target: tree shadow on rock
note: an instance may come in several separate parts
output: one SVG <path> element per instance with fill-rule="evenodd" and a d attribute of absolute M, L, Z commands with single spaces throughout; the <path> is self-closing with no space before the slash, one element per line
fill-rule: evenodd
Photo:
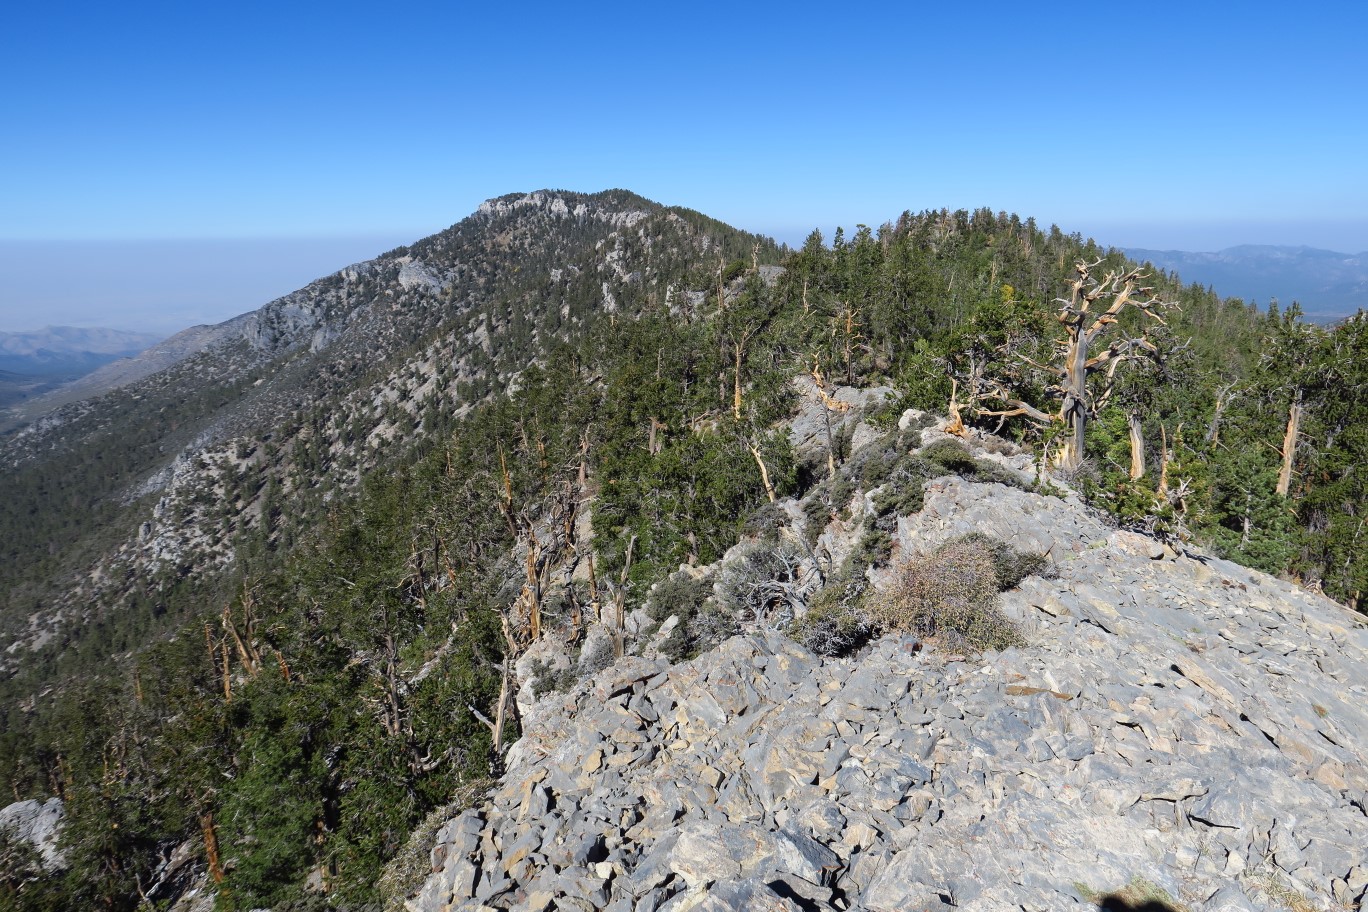
<path fill-rule="evenodd" d="M 1168 903 L 1155 899 L 1146 899 L 1138 903 L 1131 900 L 1121 893 L 1113 893 L 1097 899 L 1097 907 L 1104 912 L 1181 912 L 1178 908 Z"/>

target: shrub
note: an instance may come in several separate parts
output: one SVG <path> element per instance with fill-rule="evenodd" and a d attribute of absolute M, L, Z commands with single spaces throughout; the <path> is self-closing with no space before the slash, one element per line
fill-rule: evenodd
<path fill-rule="evenodd" d="M 1037 552 L 1025 552 L 1016 550 L 1003 541 L 981 533 L 970 533 L 959 538 L 958 541 L 978 543 L 988 550 L 992 557 L 997 575 L 999 591 L 1006 591 L 1016 587 L 1028 576 L 1037 575 L 1053 578 L 1055 572 L 1047 556 Z"/>
<path fill-rule="evenodd" d="M 966 447 L 957 441 L 949 439 L 940 439 L 932 442 L 918 452 L 925 459 L 952 473 L 972 476 L 977 470 L 976 461 Z"/>
<path fill-rule="evenodd" d="M 885 528 L 882 519 L 874 524 L 865 523 L 859 540 L 850 558 L 852 565 L 863 568 L 885 565 L 891 556 L 894 545 L 892 528 Z"/>
<path fill-rule="evenodd" d="M 841 656 L 849 654 L 864 645 L 877 632 L 865 609 L 866 582 L 863 578 L 853 579 L 843 577 L 832 581 L 814 596 L 804 617 L 794 623 L 789 631 L 790 637 L 814 653 L 826 656 Z"/>
<path fill-rule="evenodd" d="M 803 555 L 796 545 L 786 542 L 760 543 L 745 546 L 735 557 L 723 564 L 718 576 L 716 591 L 721 606 L 738 618 L 774 627 L 785 626 L 805 600 L 807 578 L 803 571 Z"/>
<path fill-rule="evenodd" d="M 712 592 L 712 581 L 706 577 L 697 578 L 688 571 L 681 571 L 664 579 L 653 587 L 647 599 L 646 610 L 651 619 L 657 622 L 663 622 L 676 613 L 683 621 L 695 614 Z"/>
<path fill-rule="evenodd" d="M 739 625 L 735 617 L 718 605 L 712 596 L 714 586 L 711 577 L 696 577 L 688 571 L 680 571 L 657 584 L 651 591 L 646 606 L 647 613 L 654 621 L 663 622 L 673 615 L 679 622 L 660 645 L 659 650 L 673 662 L 687 661 L 706 651 L 739 631 Z"/>
<path fill-rule="evenodd" d="M 529 664 L 528 675 L 532 682 L 533 696 L 538 699 L 550 693 L 564 693 L 576 684 L 579 678 L 579 673 L 575 664 L 560 668 L 540 659 L 533 659 Z"/>
<path fill-rule="evenodd" d="M 741 531 L 742 535 L 747 537 L 765 539 L 771 539 L 776 537 L 781 529 L 786 528 L 789 522 L 789 516 L 783 508 L 773 503 L 766 503 L 753 512 L 743 523 Z"/>
<path fill-rule="evenodd" d="M 677 625 L 661 644 L 660 651 L 673 662 L 687 661 L 709 650 L 722 641 L 740 632 L 740 627 L 735 617 L 720 609 L 711 599 L 686 618 L 682 614 Z"/>
<path fill-rule="evenodd" d="M 581 654 L 579 670 L 579 676 L 590 677 L 607 668 L 615 662 L 614 643 L 612 636 L 605 636 L 587 643 Z"/>
<path fill-rule="evenodd" d="M 997 606 L 1000 583 L 997 549 L 983 535 L 969 535 L 946 542 L 927 555 L 912 558 L 903 564 L 889 590 L 868 601 L 871 620 L 886 630 L 903 630 L 922 637 L 936 636 L 952 648 L 1001 649 L 1022 643 L 1021 636 Z"/>
<path fill-rule="evenodd" d="M 1016 475 L 992 461 L 975 458 L 965 446 L 957 441 L 948 439 L 943 439 L 931 442 L 918 453 L 924 459 L 948 472 L 982 483 L 996 482 L 1015 487 L 1024 487 Z"/>

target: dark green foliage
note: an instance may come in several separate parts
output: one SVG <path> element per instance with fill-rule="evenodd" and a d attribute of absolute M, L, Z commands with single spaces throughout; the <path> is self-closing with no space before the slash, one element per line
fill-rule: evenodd
<path fill-rule="evenodd" d="M 529 664 L 528 677 L 533 681 L 533 694 L 538 699 L 551 693 L 564 693 L 576 684 L 580 676 L 578 667 L 574 664 L 563 667 L 556 667 L 541 660 L 533 660 Z"/>
<path fill-rule="evenodd" d="M 544 522 L 567 487 L 591 510 L 599 582 L 625 577 L 626 600 L 657 619 L 681 618 L 663 648 L 675 660 L 692 657 L 737 630 L 737 617 L 779 624 L 805 599 L 809 613 L 789 629 L 814 651 L 845 655 L 881 629 L 908 629 L 964 646 L 995 648 L 1018 640 L 995 610 L 996 592 L 1049 567 L 998 542 L 971 535 L 909 562 L 887 600 L 864 592 L 864 570 L 888 559 L 895 516 L 920 511 L 925 482 L 947 474 L 1013 485 L 1014 475 L 947 440 L 918 451 L 921 426 L 892 430 L 902 406 L 944 410 L 952 373 L 971 362 L 1004 371 L 1050 344 L 1050 308 L 1076 259 L 1120 258 L 1087 241 L 992 211 L 920 213 L 825 244 L 815 233 L 771 286 L 749 267 L 757 242 L 762 263 L 779 260 L 777 247 L 694 214 L 612 191 L 595 199 L 650 213 L 640 230 L 616 235 L 591 218 L 531 231 L 509 212 L 470 220 L 409 247 L 408 255 L 451 264 L 449 291 L 428 301 L 402 295 L 380 274 L 320 281 L 326 304 L 382 302 L 383 321 L 325 357 L 284 356 L 213 386 L 195 378 L 222 366 L 205 360 L 102 400 L 97 412 L 72 420 L 86 441 L 7 467 L 0 485 L 0 571 L 5 633 L 17 630 L 119 542 L 113 530 L 143 518 L 150 502 L 127 496 L 134 485 L 220 415 L 250 436 L 225 444 L 215 486 L 189 488 L 171 508 L 189 524 L 211 523 L 237 553 L 231 573 L 208 572 L 199 557 L 121 582 L 90 604 L 90 616 L 0 683 L 0 778 L 23 795 L 61 794 L 69 803 L 69 875 L 24 888 L 24 907 L 133 909 L 166 848 L 215 826 L 226 876 L 223 903 L 362 907 L 376 899 L 373 884 L 413 827 L 490 768 L 490 733 L 465 707 L 492 711 L 503 647 L 499 621 L 521 584 L 522 556 L 512 525 Z M 1295 311 L 1268 314 L 1157 275 L 1159 295 L 1180 302 L 1169 329 L 1190 348 L 1126 382 L 1088 433 L 1095 460 L 1087 495 L 1126 522 L 1196 539 L 1251 565 L 1303 579 L 1352 604 L 1368 589 L 1368 553 L 1363 536 L 1368 457 L 1368 318 L 1323 331 L 1306 326 Z M 868 417 L 888 435 L 852 456 L 847 429 L 837 443 L 838 477 L 828 478 L 824 452 L 800 467 L 781 422 L 794 406 L 791 377 L 815 367 L 836 384 L 896 384 L 905 399 Z M 799 496 L 809 542 L 862 491 L 874 493 L 875 514 L 852 561 L 814 595 L 795 577 L 796 555 L 773 544 L 787 519 L 768 503 L 753 448 L 780 496 Z M 429 349 L 439 373 L 425 399 L 377 405 L 348 396 Z M 616 245 L 645 278 L 615 285 L 616 312 L 604 311 L 600 243 Z M 1297 400 L 1305 408 L 1288 496 L 1275 494 L 1287 411 Z M 546 597 L 546 623 L 556 625 L 590 600 L 582 584 L 557 585 Z M 715 562 L 744 535 L 768 543 L 751 547 L 714 584 L 675 570 Z M 1148 474 L 1129 479 L 1128 413 L 1140 413 Z M 302 883 L 312 870 L 327 871 L 330 896 L 305 896 Z M 998 419 L 981 428 L 1031 443 L 1030 428 Z M 226 615 L 258 657 L 246 661 L 223 624 Z M 613 660 L 606 642 L 580 666 L 590 672 Z M 1027 385 L 1022 394 L 1046 408 L 1049 392 Z M 566 674 L 538 676 L 538 688 L 568 683 Z"/>
<path fill-rule="evenodd" d="M 1007 591 L 1016 587 L 1027 577 L 1035 575 L 1053 579 L 1054 571 L 1048 556 L 1040 553 L 1018 551 L 1005 541 L 980 533 L 970 533 L 954 540 L 963 546 L 984 549 L 992 558 L 999 591 Z"/>
<path fill-rule="evenodd" d="M 922 457 L 940 467 L 948 473 L 972 476 L 978 467 L 975 460 L 965 445 L 953 440 L 944 439 L 931 442 L 919 452 Z"/>
<path fill-rule="evenodd" d="M 671 615 L 678 614 L 682 617 L 689 617 L 696 613 L 712 594 L 713 584 L 709 577 L 696 577 L 688 571 L 681 571 L 662 580 L 652 589 L 646 604 L 647 613 L 655 622 L 663 622 Z"/>
<path fill-rule="evenodd" d="M 403 912 L 405 899 L 420 888 L 431 872 L 431 855 L 437 831 L 451 819 L 480 803 L 496 783 L 492 779 L 477 779 L 461 787 L 449 802 L 431 811 L 409 836 L 403 848 L 386 866 L 376 886 L 379 899 L 374 912 Z"/>
<path fill-rule="evenodd" d="M 850 560 L 857 566 L 866 567 L 882 566 L 887 563 L 892 553 L 894 542 L 891 530 L 879 526 L 866 524 Z"/>
<path fill-rule="evenodd" d="M 788 525 L 789 519 L 787 512 L 777 505 L 770 503 L 765 503 L 746 518 L 741 527 L 740 532 L 743 537 L 766 539 L 775 537 L 781 529 Z"/>
<path fill-rule="evenodd" d="M 38 851 L 27 842 L 15 838 L 7 832 L 0 832 L 0 909 L 33 912 L 62 912 L 68 907 L 59 885 L 45 870 Z"/>

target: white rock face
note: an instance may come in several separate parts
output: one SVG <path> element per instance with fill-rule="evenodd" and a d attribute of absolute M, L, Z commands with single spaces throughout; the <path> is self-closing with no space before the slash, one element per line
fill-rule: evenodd
<path fill-rule="evenodd" d="M 404 262 L 399 271 L 397 281 L 404 290 L 408 291 L 418 289 L 436 293 L 441 291 L 443 284 L 439 277 L 420 262 L 416 261 Z"/>
<path fill-rule="evenodd" d="M 591 207 L 581 202 L 571 208 L 563 196 L 538 190 L 513 200 L 493 199 L 481 203 L 476 212 L 493 218 L 505 216 L 524 208 L 541 208 L 556 218 L 592 218 L 620 228 L 631 228 L 650 217 L 650 213 L 643 210 L 617 210 L 604 207 Z"/>
<path fill-rule="evenodd" d="M 0 830 L 8 833 L 14 838 L 27 842 L 39 852 L 45 867 L 52 871 L 63 866 L 64 859 L 57 845 L 64 809 L 62 799 L 52 798 L 45 801 L 33 799 L 13 803 L 0 810 Z"/>
<path fill-rule="evenodd" d="M 1317 595 L 1204 554 L 1174 552 L 1142 536 L 1114 532 L 1078 502 L 944 477 L 927 485 L 923 512 L 899 522 L 898 547 L 922 552 L 955 535 L 978 530 L 1054 556 L 1058 578 L 1031 577 L 1002 599 L 1029 645 L 968 660 L 941 654 L 906 636 L 889 635 L 856 659 L 821 659 L 776 633 L 741 636 L 684 665 L 628 656 L 563 697 L 544 702 L 513 754 L 514 766 L 485 804 L 451 821 L 437 836 L 431 877 L 408 907 L 423 912 L 451 909 L 763 910 L 1090 910 L 1112 893 L 1139 909 L 1258 910 L 1288 908 L 1289 896 L 1315 910 L 1353 906 L 1368 888 L 1368 632 L 1361 617 Z"/>

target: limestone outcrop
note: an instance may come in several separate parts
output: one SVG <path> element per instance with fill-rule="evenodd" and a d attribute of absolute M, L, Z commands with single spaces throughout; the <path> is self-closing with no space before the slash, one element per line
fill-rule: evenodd
<path fill-rule="evenodd" d="M 45 800 L 32 799 L 16 802 L 0 809 L 0 832 L 12 839 L 29 844 L 38 852 L 43 867 L 49 870 L 59 870 L 64 864 L 64 857 L 58 845 L 65 804 L 58 797 Z"/>
<path fill-rule="evenodd" d="M 903 635 L 888 635 L 850 659 L 819 658 L 776 631 L 752 631 L 684 664 L 630 655 L 564 694 L 544 696 L 499 785 L 485 802 L 443 825 L 431 849 L 432 874 L 406 905 L 416 912 L 505 909 L 641 912 L 697 910 L 1087 910 L 1115 895 L 1135 908 L 1193 910 L 1335 909 L 1360 903 L 1368 884 L 1368 631 L 1361 617 L 1311 592 L 1219 559 L 1112 527 L 1075 500 L 947 477 L 927 484 L 923 510 L 898 522 L 897 545 L 908 554 L 967 531 L 984 531 L 1052 556 L 1056 578 L 1030 577 L 1001 599 L 1028 645 L 965 657 Z"/>

